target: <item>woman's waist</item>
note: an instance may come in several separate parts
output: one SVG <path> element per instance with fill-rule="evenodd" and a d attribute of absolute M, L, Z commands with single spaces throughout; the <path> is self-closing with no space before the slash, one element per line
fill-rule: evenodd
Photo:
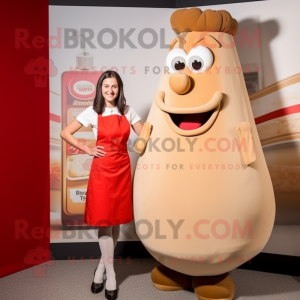
<path fill-rule="evenodd" d="M 129 154 L 127 150 L 125 151 L 111 151 L 103 149 L 104 150 L 106 154 L 104 156 L 94 157 L 95 158 L 100 158 L 100 157 L 104 160 L 110 160 L 115 162 L 127 160 L 129 159 Z"/>
<path fill-rule="evenodd" d="M 92 165 L 97 166 L 102 166 L 105 168 L 110 167 L 115 167 L 113 168 L 117 167 L 115 166 L 122 167 L 130 165 L 130 159 L 128 153 L 124 155 L 120 154 L 117 154 L 113 155 L 109 153 L 106 154 L 106 155 L 98 157 L 94 157 L 92 164 Z"/>
<path fill-rule="evenodd" d="M 119 139 L 103 140 L 99 139 L 101 140 L 97 140 L 96 145 L 98 146 L 102 146 L 105 148 L 101 148 L 106 152 L 114 152 L 112 153 L 119 152 L 127 152 L 127 143 L 128 139 Z"/>

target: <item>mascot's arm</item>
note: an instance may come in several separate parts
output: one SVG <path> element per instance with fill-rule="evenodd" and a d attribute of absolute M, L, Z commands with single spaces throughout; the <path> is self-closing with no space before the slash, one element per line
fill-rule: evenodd
<path fill-rule="evenodd" d="M 245 165 L 249 165 L 250 164 L 256 160 L 256 156 L 255 152 L 254 145 L 253 137 L 251 131 L 251 126 L 250 124 L 246 122 L 241 122 L 237 127 L 241 148 L 242 157 Z"/>
<path fill-rule="evenodd" d="M 138 153 L 142 153 L 145 148 L 150 137 L 151 132 L 152 128 L 152 124 L 151 126 L 149 122 L 148 122 L 144 122 L 142 130 L 134 146 L 134 151 Z"/>

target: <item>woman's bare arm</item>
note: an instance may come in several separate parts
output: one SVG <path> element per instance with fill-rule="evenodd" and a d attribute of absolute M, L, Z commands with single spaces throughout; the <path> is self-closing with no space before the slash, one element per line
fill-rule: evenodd
<path fill-rule="evenodd" d="M 96 156 L 96 157 L 100 156 L 104 156 L 106 154 L 102 149 L 105 147 L 99 145 L 94 147 L 94 148 L 84 145 L 77 140 L 73 135 L 74 133 L 80 129 L 83 125 L 76 119 L 75 119 L 67 125 L 60 133 L 60 137 L 64 140 L 69 144 L 83 151 L 92 156 Z"/>
<path fill-rule="evenodd" d="M 132 127 L 135 132 L 138 136 L 141 134 L 143 126 L 143 123 L 140 121 L 138 121 L 138 122 L 132 125 Z"/>

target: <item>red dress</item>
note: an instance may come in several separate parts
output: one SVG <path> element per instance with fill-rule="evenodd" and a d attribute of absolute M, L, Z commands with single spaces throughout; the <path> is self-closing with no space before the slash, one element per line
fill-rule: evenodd
<path fill-rule="evenodd" d="M 102 114 L 98 114 L 98 128 L 96 145 L 104 146 L 105 156 L 93 157 L 87 189 L 86 202 L 84 220 L 85 224 L 100 226 L 107 226 L 128 223 L 133 220 L 132 205 L 132 194 L 131 173 L 130 160 L 127 149 L 127 143 L 130 132 L 130 125 L 125 115 L 120 116 L 115 114 L 103 117 Z"/>

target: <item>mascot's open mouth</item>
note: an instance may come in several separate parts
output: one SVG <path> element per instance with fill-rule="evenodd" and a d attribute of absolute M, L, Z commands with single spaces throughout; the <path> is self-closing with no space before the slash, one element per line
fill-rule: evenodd
<path fill-rule="evenodd" d="M 213 96 L 209 102 L 201 106 L 196 107 L 182 108 L 173 107 L 169 106 L 164 103 L 164 92 L 160 90 L 156 92 L 155 99 L 155 103 L 161 110 L 165 112 L 165 116 L 168 124 L 176 133 L 186 136 L 197 135 L 205 132 L 212 126 L 218 115 L 220 108 L 221 101 L 223 97 L 222 93 L 217 91 Z"/>
<path fill-rule="evenodd" d="M 181 129 L 186 130 L 193 130 L 202 126 L 207 122 L 213 113 L 214 109 L 207 112 L 202 113 L 190 114 L 175 114 L 169 113 L 170 116 L 174 124 Z"/>

